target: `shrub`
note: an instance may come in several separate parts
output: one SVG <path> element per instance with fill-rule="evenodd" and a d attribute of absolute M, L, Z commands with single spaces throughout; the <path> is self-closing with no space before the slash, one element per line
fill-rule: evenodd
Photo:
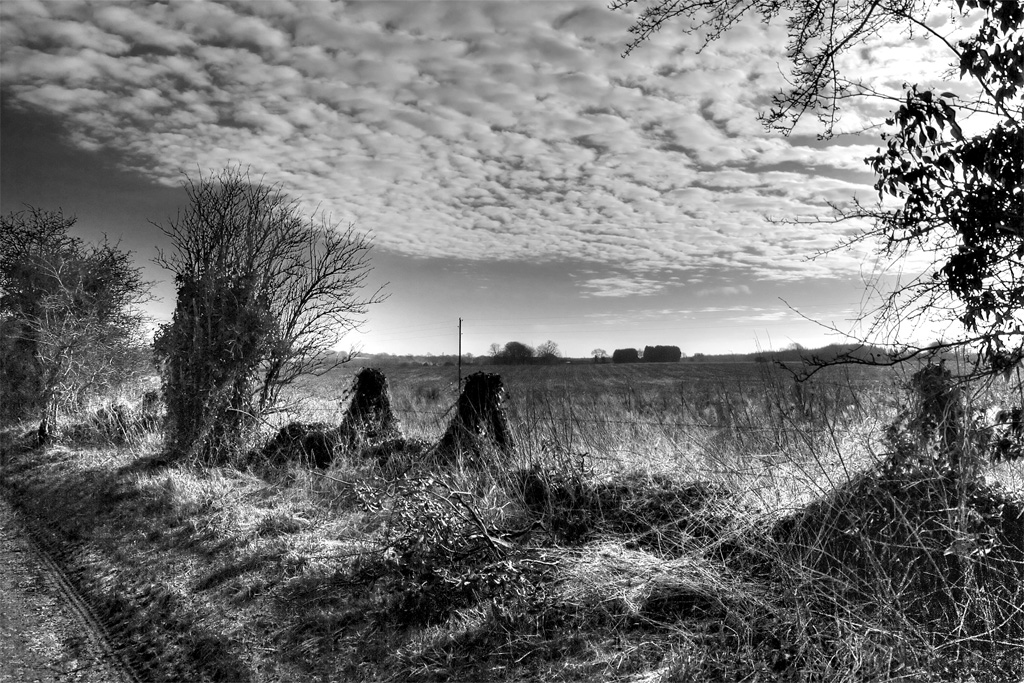
<path fill-rule="evenodd" d="M 2 217 L 0 226 L 0 318 L 0 419 L 18 419 L 42 412 L 41 435 L 50 432 L 55 425 L 58 410 L 78 409 L 87 399 L 136 379 L 146 362 L 140 354 L 143 318 L 138 307 L 148 298 L 149 284 L 141 280 L 141 269 L 134 266 L 128 253 L 109 243 L 89 244 L 70 234 L 77 219 L 64 216 L 62 212 L 31 208 Z"/>
<path fill-rule="evenodd" d="M 404 625 L 440 623 L 456 609 L 488 598 L 501 605 L 524 599 L 530 591 L 528 579 L 511 555 L 512 546 L 484 523 L 482 516 L 467 496 L 438 477 L 401 477 L 387 489 L 363 485 L 358 492 L 365 511 L 387 514 L 387 521 L 380 535 L 380 551 L 375 562 L 363 567 L 363 576 L 382 583 L 378 587 L 382 600 L 379 618 Z"/>

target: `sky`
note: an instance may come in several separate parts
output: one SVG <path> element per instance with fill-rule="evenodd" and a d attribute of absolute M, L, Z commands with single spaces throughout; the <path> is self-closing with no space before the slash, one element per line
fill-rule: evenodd
<path fill-rule="evenodd" d="M 369 308 L 360 332 L 347 335 L 340 346 L 369 352 L 453 354 L 458 350 L 458 320 L 462 318 L 462 351 L 482 356 L 493 343 L 555 341 L 566 356 L 587 356 L 592 350 L 676 344 L 686 353 L 734 353 L 845 341 L 828 329 L 853 330 L 870 305 L 865 286 L 877 269 L 867 244 L 814 258 L 863 226 L 814 224 L 808 219 L 830 215 L 829 203 L 877 199 L 864 158 L 875 152 L 888 104 L 865 100 L 846 103 L 837 138 L 820 141 L 816 122 L 805 121 L 789 136 L 765 131 L 758 119 L 789 74 L 784 23 L 747 20 L 701 52 L 699 39 L 668 27 L 624 59 L 633 13 L 608 10 L 606 0 L 396 1 L 247 0 L 146 2 L 5 0 L 0 7 L 0 213 L 31 205 L 76 215 L 78 234 L 93 241 L 105 235 L 133 253 L 158 297 L 147 309 L 155 321 L 169 320 L 174 304 L 173 276 L 151 262 L 166 238 L 161 231 L 187 202 L 182 179 L 238 165 L 300 200 L 304 209 L 373 236 L 368 293 L 383 284 L 388 299 Z M 849 53 L 845 66 L 884 91 L 899 92 L 904 82 L 938 78 L 951 59 L 935 42 L 893 33 Z M 950 30 L 949 17 L 938 14 L 929 23 L 941 33 Z"/>

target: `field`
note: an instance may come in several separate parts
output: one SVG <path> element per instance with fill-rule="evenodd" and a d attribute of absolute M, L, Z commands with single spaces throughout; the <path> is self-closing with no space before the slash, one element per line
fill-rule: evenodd
<path fill-rule="evenodd" d="M 695 478 L 726 479 L 748 491 L 763 490 L 777 499 L 780 486 L 786 489 L 786 502 L 796 504 L 831 487 L 848 474 L 864 468 L 879 449 L 878 439 L 899 410 L 901 376 L 894 371 L 876 368 L 831 368 L 803 383 L 796 382 L 790 372 L 765 363 L 689 363 L 640 365 L 582 364 L 527 366 L 464 366 L 463 377 L 473 372 L 500 373 L 506 388 L 505 407 L 527 466 L 547 452 L 587 454 L 588 462 L 601 473 L 635 470 Z M 384 366 L 395 408 L 407 435 L 436 442 L 450 420 L 457 397 L 457 368 L 449 366 Z M 296 408 L 280 420 L 300 419 L 337 424 L 341 419 L 346 395 L 360 366 L 344 366 L 327 376 L 308 381 L 298 389 Z M 783 484 L 780 475 L 795 479 Z"/>
<path fill-rule="evenodd" d="M 3 443 L 3 490 L 60 549 L 59 556 L 145 678 L 156 680 L 290 680 L 939 681 L 1019 681 L 1024 673 L 1024 468 L 1019 460 L 956 473 L 926 467 L 939 427 L 916 418 L 927 402 L 906 390 L 906 377 L 892 370 L 831 368 L 804 383 L 766 363 L 463 367 L 502 375 L 514 450 L 443 454 L 434 449 L 456 411 L 456 367 L 383 366 L 404 438 L 340 451 L 326 471 L 246 457 L 221 468 L 166 467 L 160 429 L 111 428 L 100 410 L 74 417 L 62 444 L 33 448 L 27 435 L 9 430 Z M 290 421 L 336 425 L 343 419 L 357 365 L 298 385 L 255 447 Z M 1014 401 L 999 384 L 969 390 L 965 399 L 976 408 Z M 968 454 L 975 445 L 967 435 L 962 444 L 939 444 Z"/>

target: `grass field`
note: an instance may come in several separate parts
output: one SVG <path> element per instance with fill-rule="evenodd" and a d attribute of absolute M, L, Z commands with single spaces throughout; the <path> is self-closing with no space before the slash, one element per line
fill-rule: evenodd
<path fill-rule="evenodd" d="M 832 368 L 800 384 L 786 369 L 752 363 L 602 364 L 569 364 L 530 366 L 464 366 L 463 375 L 480 371 L 500 374 L 505 384 L 508 418 L 528 465 L 545 450 L 586 454 L 593 466 L 603 473 L 628 470 L 727 480 L 747 490 L 773 489 L 766 493 L 778 499 L 779 476 L 795 477 L 793 485 L 785 485 L 787 504 L 821 493 L 849 473 L 864 468 L 878 450 L 878 440 L 898 411 L 900 375 L 880 368 Z M 395 409 L 408 435 L 432 441 L 438 439 L 450 420 L 457 395 L 457 368 L 448 366 L 385 366 Z M 337 424 L 341 418 L 344 399 L 360 366 L 352 366 L 306 383 L 298 388 L 299 405 L 283 419 L 299 419 Z"/>
<path fill-rule="evenodd" d="M 61 558 L 145 675 L 152 680 L 299 681 L 309 680 L 918 681 L 1013 681 L 1024 675 L 1024 468 L 1020 462 L 986 466 L 980 478 L 882 466 L 895 441 L 885 433 L 914 434 L 915 401 L 894 371 L 832 369 L 803 384 L 768 364 L 681 363 L 668 365 L 574 365 L 464 368 L 502 374 L 516 452 L 487 459 L 442 458 L 431 450 L 448 424 L 457 395 L 455 367 L 383 367 L 406 439 L 390 447 L 341 452 L 323 473 L 300 466 L 192 468 L 159 465 L 162 437 L 157 428 L 112 434 L 80 415 L 74 438 L 43 450 L 14 429 L 3 442 L 3 491 L 62 548 Z M 291 407 L 262 435 L 291 420 L 339 424 L 357 367 L 346 367 L 295 388 Z M 973 390 L 969 398 L 978 407 L 1012 400 L 999 385 Z"/>

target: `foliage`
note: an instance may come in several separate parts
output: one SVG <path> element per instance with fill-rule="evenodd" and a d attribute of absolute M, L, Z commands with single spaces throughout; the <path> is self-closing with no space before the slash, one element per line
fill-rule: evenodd
<path fill-rule="evenodd" d="M 240 450 L 247 430 L 276 407 L 282 389 L 301 375 L 322 373 L 347 359 L 331 351 L 369 305 L 381 300 L 379 292 L 362 299 L 358 293 L 369 273 L 369 239 L 350 228 L 342 230 L 325 218 L 302 217 L 297 200 L 288 199 L 278 187 L 252 181 L 241 169 L 229 169 L 184 185 L 190 204 L 165 230 L 174 250 L 157 261 L 176 275 L 177 299 L 173 321 L 162 330 L 155 347 L 164 364 L 164 378 L 173 449 L 210 463 Z"/>
<path fill-rule="evenodd" d="M 962 324 L 966 334 L 940 348 L 967 346 L 981 350 L 982 372 L 1006 373 L 1024 358 L 1024 267 L 1020 261 L 1024 254 L 1024 100 L 1020 97 L 1024 79 L 1024 10 L 1018 1 L 957 0 L 961 10 L 980 9 L 984 14 L 976 35 L 956 46 L 961 76 L 970 74 L 982 87 L 983 93 L 976 102 L 960 102 L 952 93 L 910 88 L 896 114 L 886 122 L 897 127 L 884 149 L 868 159 L 878 178 L 875 186 L 880 198 L 893 197 L 902 205 L 894 210 L 858 208 L 847 216 L 872 218 L 877 224 L 867 236 L 880 238 L 884 255 L 897 260 L 919 251 L 930 254 L 934 269 L 901 287 L 887 299 L 882 312 L 890 321 L 902 311 L 946 310 Z M 984 111 L 997 122 L 983 134 L 966 136 L 957 119 L 958 112 Z"/>
<path fill-rule="evenodd" d="M 28 326 L 14 317 L 4 317 L 0 322 L 0 420 L 12 420 L 24 417 L 41 408 L 44 394 L 42 387 L 42 377 L 34 353 L 36 347 Z"/>
<path fill-rule="evenodd" d="M 52 423 L 59 408 L 76 408 L 85 398 L 134 379 L 145 365 L 141 351 L 143 317 L 138 307 L 148 298 L 149 285 L 141 279 L 141 270 L 133 265 L 129 254 L 107 241 L 90 245 L 70 233 L 77 219 L 61 212 L 30 208 L 0 218 L 4 238 L 0 246 L 0 327 L 3 331 L 0 375 L 4 392 L 3 417 L 21 417 L 42 410 L 45 422 Z"/>

